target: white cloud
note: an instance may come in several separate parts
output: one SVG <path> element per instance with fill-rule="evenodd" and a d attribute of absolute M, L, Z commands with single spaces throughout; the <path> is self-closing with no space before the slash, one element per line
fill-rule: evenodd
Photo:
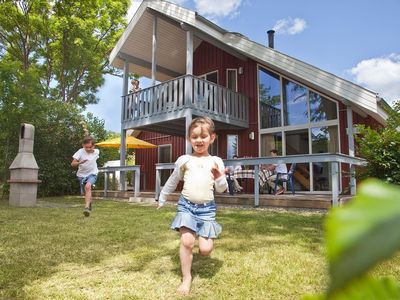
<path fill-rule="evenodd" d="M 193 0 L 195 4 L 196 9 L 200 14 L 212 19 L 223 17 L 227 17 L 228 16 L 232 18 L 237 16 L 239 13 L 239 8 L 243 0 L 225 0 L 221 1 L 211 0 Z"/>
<path fill-rule="evenodd" d="M 356 66 L 349 70 L 349 71 L 354 77 L 357 83 L 373 91 L 378 92 L 380 97 L 384 98 L 388 103 L 392 103 L 396 100 L 400 100 L 400 54 L 391 54 L 385 57 L 373 58 L 361 61 Z"/>
<path fill-rule="evenodd" d="M 294 35 L 300 33 L 306 29 L 307 25 L 307 24 L 305 20 L 300 18 L 293 18 L 289 17 L 287 18 L 278 20 L 274 26 L 273 28 L 276 32 L 277 34 L 290 35 Z"/>

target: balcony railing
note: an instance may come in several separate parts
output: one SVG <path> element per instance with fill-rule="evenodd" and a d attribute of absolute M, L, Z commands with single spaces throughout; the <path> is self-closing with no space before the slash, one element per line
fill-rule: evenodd
<path fill-rule="evenodd" d="M 208 115 L 214 119 L 224 122 L 228 121 L 232 124 L 247 127 L 248 125 L 248 97 L 211 82 L 189 75 L 185 75 L 136 92 L 123 96 L 123 104 L 122 123 L 138 121 L 155 117 L 160 120 L 160 116 L 171 114 L 187 109 L 192 109 L 194 114 L 198 113 Z"/>

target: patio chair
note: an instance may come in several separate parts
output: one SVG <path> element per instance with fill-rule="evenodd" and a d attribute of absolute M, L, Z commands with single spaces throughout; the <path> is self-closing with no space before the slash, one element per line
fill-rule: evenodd
<path fill-rule="evenodd" d="M 290 187 L 292 193 L 293 195 L 295 193 L 294 188 L 294 174 L 296 166 L 296 163 L 292 163 L 292 164 L 288 172 L 289 173 L 277 173 L 276 176 L 277 174 L 275 181 L 274 194 L 276 194 L 277 188 L 279 183 L 287 182 Z M 286 174 L 286 177 L 282 177 L 285 176 Z"/>

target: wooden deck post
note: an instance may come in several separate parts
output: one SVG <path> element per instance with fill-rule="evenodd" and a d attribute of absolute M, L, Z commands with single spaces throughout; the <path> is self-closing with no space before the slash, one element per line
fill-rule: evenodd
<path fill-rule="evenodd" d="M 254 168 L 254 195 L 255 197 L 254 202 L 254 206 L 257 207 L 259 206 L 259 172 L 259 165 L 255 165 Z"/>

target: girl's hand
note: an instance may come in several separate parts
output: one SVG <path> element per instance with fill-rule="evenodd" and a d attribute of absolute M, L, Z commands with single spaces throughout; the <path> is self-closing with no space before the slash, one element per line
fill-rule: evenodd
<path fill-rule="evenodd" d="M 158 201 L 156 200 L 158 202 L 157 209 L 158 209 L 162 208 L 165 204 L 166 203 L 166 199 L 159 197 Z"/>
<path fill-rule="evenodd" d="M 220 171 L 217 164 L 215 162 L 214 165 L 212 169 L 211 170 L 212 173 L 214 177 L 214 179 L 216 179 L 224 175 L 225 175 L 225 173 Z"/>

